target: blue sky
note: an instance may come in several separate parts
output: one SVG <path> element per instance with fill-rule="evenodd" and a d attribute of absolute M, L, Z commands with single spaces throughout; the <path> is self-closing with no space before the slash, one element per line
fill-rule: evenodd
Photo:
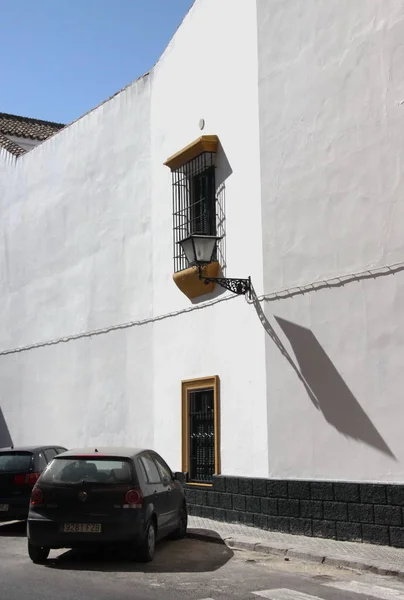
<path fill-rule="evenodd" d="M 194 0 L 0 0 L 0 17 L 2 33 L 2 51 L 0 55 L 0 112 L 4 112 L 53 121 L 67 123 L 83 114 L 150 69 L 159 57 Z"/>

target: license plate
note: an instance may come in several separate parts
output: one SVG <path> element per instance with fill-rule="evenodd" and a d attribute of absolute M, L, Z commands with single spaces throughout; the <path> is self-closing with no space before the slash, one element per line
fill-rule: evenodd
<path fill-rule="evenodd" d="M 9 510 L 9 505 L 7 504 L 0 504 L 0 512 L 5 512 Z"/>
<path fill-rule="evenodd" d="M 101 524 L 84 524 L 70 523 L 66 523 L 61 526 L 62 532 L 71 533 L 101 533 Z"/>

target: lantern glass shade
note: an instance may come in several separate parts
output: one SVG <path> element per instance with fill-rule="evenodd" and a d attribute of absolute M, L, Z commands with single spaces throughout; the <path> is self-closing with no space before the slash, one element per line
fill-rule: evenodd
<path fill-rule="evenodd" d="M 202 235 L 198 235 L 194 234 L 184 239 L 179 242 L 184 252 L 186 259 L 190 265 L 202 265 L 212 262 L 217 242 L 220 238 L 216 236 Z"/>

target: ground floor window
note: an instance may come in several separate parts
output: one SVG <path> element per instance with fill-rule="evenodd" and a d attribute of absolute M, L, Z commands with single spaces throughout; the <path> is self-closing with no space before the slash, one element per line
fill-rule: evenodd
<path fill-rule="evenodd" d="M 212 483 L 213 475 L 220 473 L 219 422 L 219 378 L 216 376 L 207 378 L 184 381 L 182 385 L 182 441 L 183 471 L 186 472 L 190 483 L 208 485 Z"/>

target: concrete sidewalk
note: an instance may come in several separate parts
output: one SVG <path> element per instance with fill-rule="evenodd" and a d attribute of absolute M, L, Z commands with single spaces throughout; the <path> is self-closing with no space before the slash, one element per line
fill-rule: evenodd
<path fill-rule="evenodd" d="M 263 530 L 238 524 L 225 523 L 203 518 L 189 516 L 188 535 L 195 538 L 212 541 L 222 540 L 229 548 L 242 549 L 281 556 L 288 560 L 294 559 L 310 561 L 375 573 L 381 575 L 390 575 L 404 578 L 404 549 L 373 545 L 291 535 Z"/>

